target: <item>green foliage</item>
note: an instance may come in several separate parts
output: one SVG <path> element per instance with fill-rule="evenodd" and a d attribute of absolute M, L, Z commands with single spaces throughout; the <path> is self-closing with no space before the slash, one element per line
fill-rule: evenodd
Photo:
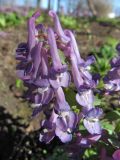
<path fill-rule="evenodd" d="M 16 81 L 16 87 L 19 88 L 23 87 L 23 83 L 22 80 L 18 79 Z"/>
<path fill-rule="evenodd" d="M 120 112 L 118 110 L 114 110 L 114 112 L 112 109 L 111 111 L 107 111 L 109 112 L 105 114 L 104 118 L 101 122 L 102 127 L 107 130 L 110 135 L 117 133 L 119 133 L 120 131 L 120 120 L 119 122 L 120 116 Z"/>
<path fill-rule="evenodd" d="M 52 157 L 51 155 L 49 159 L 48 157 L 48 160 L 62 160 L 60 159 L 65 160 L 69 160 L 66 154 L 62 148 L 55 148 L 54 153 L 53 151 Z"/>
<path fill-rule="evenodd" d="M 116 133 L 120 133 L 120 121 L 119 119 L 116 123 L 115 131 Z M 120 118 L 120 117 L 119 116 L 119 118 Z"/>
<path fill-rule="evenodd" d="M 85 160 L 94 160 L 95 157 L 96 159 L 97 152 L 96 148 L 89 148 L 85 150 L 83 158 Z"/>
<path fill-rule="evenodd" d="M 2 28 L 6 26 L 6 22 L 5 18 L 1 13 L 0 16 L 0 28 Z"/>
<path fill-rule="evenodd" d="M 106 115 L 106 119 L 108 119 L 110 121 L 115 121 L 119 119 L 120 117 L 120 112 L 116 110 L 112 111 L 109 111 Z"/>
<path fill-rule="evenodd" d="M 109 42 L 110 43 L 107 43 L 102 46 L 98 49 L 93 49 L 93 54 L 94 54 L 96 59 L 96 63 L 92 66 L 92 71 L 95 73 L 99 73 L 103 78 L 104 76 L 110 69 L 110 61 L 112 58 L 113 57 L 116 55 L 116 51 L 114 47 L 116 43 L 117 42 L 113 39 L 114 40 L 110 39 Z"/>
<path fill-rule="evenodd" d="M 77 105 L 75 97 L 76 95 L 75 90 L 74 92 L 73 88 L 67 88 L 63 91 L 65 91 L 65 94 L 67 102 L 71 105 L 69 106 L 73 106 Z"/>
<path fill-rule="evenodd" d="M 15 13 L 3 14 L 2 12 L 0 15 L 0 28 L 3 28 L 11 26 L 15 26 L 20 24 L 24 22 L 25 18 L 24 16 L 21 16 Z"/>
<path fill-rule="evenodd" d="M 65 92 L 66 99 L 69 104 L 74 112 L 79 113 L 79 112 L 81 108 L 77 102 L 76 101 L 76 94 L 74 90 L 74 88 L 70 87 L 72 88 L 68 88 L 64 89 L 64 94 Z"/>
<path fill-rule="evenodd" d="M 109 122 L 108 120 L 104 118 L 101 122 L 101 124 L 102 128 L 108 131 L 110 133 L 108 134 L 113 134 L 115 127 L 113 124 L 114 123 Z"/>
<path fill-rule="evenodd" d="M 74 17 L 66 16 L 62 16 L 60 17 L 61 23 L 65 28 L 76 29 L 78 25 L 76 19 Z"/>
<path fill-rule="evenodd" d="M 95 96 L 94 101 L 94 106 L 100 106 L 101 104 L 101 99 L 97 96 Z"/>

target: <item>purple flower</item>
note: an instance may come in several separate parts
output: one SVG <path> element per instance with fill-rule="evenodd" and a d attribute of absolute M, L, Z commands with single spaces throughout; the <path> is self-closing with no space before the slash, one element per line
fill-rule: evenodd
<path fill-rule="evenodd" d="M 93 88 L 95 88 L 98 80 L 98 77 L 94 80 L 88 68 L 95 60 L 93 56 L 88 57 L 86 61 L 81 58 L 76 41 L 74 35 L 71 31 L 62 29 L 59 19 L 55 12 L 51 11 L 49 13 L 53 20 L 54 24 L 54 29 L 46 27 L 42 24 L 36 24 L 36 19 L 41 15 L 37 10 L 28 21 L 28 36 L 27 43 L 21 43 L 18 47 L 16 51 L 16 59 L 19 60 L 17 67 L 18 76 L 23 80 L 24 84 L 27 88 L 25 95 L 26 99 L 30 101 L 32 105 L 33 109 L 32 116 L 36 116 L 41 110 L 46 116 L 41 125 L 42 126 L 39 139 L 41 142 L 50 143 L 56 135 L 63 143 L 68 143 L 73 139 L 73 135 L 76 135 L 78 123 L 82 120 L 85 127 L 91 135 L 86 137 L 79 137 L 79 140 L 77 146 L 90 146 L 98 140 L 101 136 L 102 130 L 100 125 L 99 120 L 102 114 L 102 110 L 94 107 L 94 101 Z M 69 87 L 71 80 L 75 86 L 77 90 L 76 99 L 78 103 L 82 106 L 82 111 L 78 115 L 71 110 L 71 107 L 66 100 L 65 96 L 64 91 L 61 87 Z M 63 53 L 68 63 L 70 62 L 69 69 L 67 65 L 63 64 L 60 58 L 59 54 L 59 50 Z M 115 69 L 114 71 L 116 76 L 114 80 L 116 81 L 117 76 L 120 77 L 116 73 L 119 69 Z M 113 77 L 111 80 L 113 81 Z"/>
<path fill-rule="evenodd" d="M 17 59 L 21 59 L 22 60 L 17 66 L 17 73 L 19 78 L 23 80 L 29 80 L 33 78 L 34 80 L 37 76 L 37 75 L 41 61 L 41 53 L 42 43 L 40 42 L 39 41 L 38 45 L 35 46 L 32 51 L 31 54 L 32 61 L 29 61 L 26 56 L 27 55 L 22 55 L 24 54 L 20 55 L 20 53 L 18 56 L 18 50 L 17 53 Z M 22 51 L 26 53 L 24 50 Z"/>
<path fill-rule="evenodd" d="M 79 146 L 87 148 L 87 147 L 91 147 L 91 145 L 95 143 L 101 138 L 101 134 L 96 134 L 90 135 L 85 137 L 83 136 L 79 133 L 77 133 L 77 137 L 75 138 L 77 138 L 75 144 L 77 144 Z"/>
<path fill-rule="evenodd" d="M 91 64 L 95 62 L 95 60 L 94 56 L 89 56 L 86 61 L 80 64 L 79 65 L 78 67 L 82 77 L 84 80 L 85 86 L 87 87 L 84 87 L 84 88 L 88 87 L 86 88 L 96 88 L 94 87 L 98 84 L 95 82 L 98 82 L 94 80 L 92 75 L 91 74 L 88 70 Z"/>
<path fill-rule="evenodd" d="M 107 80 L 112 81 L 119 79 L 120 79 L 120 67 L 116 67 L 112 68 L 108 73 L 107 76 Z"/>
<path fill-rule="evenodd" d="M 51 142 L 55 136 L 55 123 L 51 123 L 53 122 L 46 120 L 42 122 L 42 125 L 43 129 L 40 134 L 39 138 L 40 142 L 45 142 L 46 144 Z"/>
<path fill-rule="evenodd" d="M 50 47 L 50 52 L 52 59 L 52 63 L 53 67 L 51 71 L 50 84 L 51 82 L 52 87 L 57 88 L 61 86 L 65 87 L 69 87 L 68 86 L 70 82 L 70 75 L 67 71 L 67 67 L 66 65 L 62 65 L 58 52 L 56 42 L 54 33 L 52 29 L 50 27 L 48 30 L 48 40 Z"/>
<path fill-rule="evenodd" d="M 120 89 L 120 72 L 119 74 L 120 70 L 120 67 L 115 67 L 111 69 L 104 78 L 105 88 L 109 91 L 119 91 Z"/>
<path fill-rule="evenodd" d="M 31 88 L 31 85 L 33 85 L 33 90 L 30 89 L 29 93 L 30 91 L 29 97 L 31 98 L 29 98 L 32 102 L 33 103 L 32 106 L 36 108 L 33 111 L 33 113 L 38 113 L 35 111 L 40 111 L 40 107 L 41 109 L 42 105 L 47 104 L 53 99 L 54 95 L 54 90 L 51 88 L 48 77 L 48 63 L 47 58 L 44 53 L 43 55 L 42 53 L 41 68 L 39 66 L 39 69 L 40 73 L 38 73 L 37 78 L 34 80 L 28 85 L 26 84 L 28 87 L 29 88 Z"/>
<path fill-rule="evenodd" d="M 40 135 L 40 141 L 42 142 L 49 143 L 55 136 L 55 135 L 64 143 L 66 143 L 72 140 L 72 133 L 74 130 L 77 124 L 78 120 L 77 116 L 74 112 L 70 111 L 64 111 L 59 114 L 56 114 L 53 109 L 53 111 L 49 121 L 43 121 L 42 124 L 43 130 Z"/>
<path fill-rule="evenodd" d="M 40 16 L 40 12 L 38 11 L 34 13 L 30 19 L 29 17 L 28 24 L 28 48 L 30 53 L 31 51 L 35 46 L 38 42 L 38 37 L 37 39 L 38 32 L 35 25 L 35 20 Z"/>
<path fill-rule="evenodd" d="M 102 132 L 102 130 L 100 124 L 99 119 L 102 115 L 103 113 L 102 109 L 98 108 L 94 108 L 94 98 L 92 90 L 86 90 L 88 91 L 81 92 L 81 95 L 80 93 L 76 95 L 76 99 L 78 103 L 82 106 L 82 113 L 84 117 L 83 122 L 83 123 L 85 127 L 88 131 L 89 133 L 94 134 L 101 134 Z"/>
<path fill-rule="evenodd" d="M 61 111 L 66 111 L 70 110 L 70 107 L 65 98 L 65 96 L 62 88 L 60 87 L 56 90 L 55 91 L 56 103 L 56 107 L 55 105 L 56 110 Z"/>
<path fill-rule="evenodd" d="M 57 15 L 54 11 L 49 11 L 49 15 L 53 18 L 55 30 L 60 39 L 65 43 L 66 43 L 70 40 L 69 39 L 65 34 L 61 26 L 59 19 Z"/>
<path fill-rule="evenodd" d="M 67 148 L 67 152 L 72 159 L 80 159 L 80 156 L 82 160 L 82 157 L 86 148 L 89 148 L 98 141 L 101 137 L 101 135 L 95 135 L 83 136 L 79 133 L 77 133 L 76 136 L 76 140 L 75 140 L 66 146 Z"/>
<path fill-rule="evenodd" d="M 94 108 L 93 102 L 94 104 L 94 98 L 92 90 L 87 90 L 85 91 L 84 91 L 80 93 L 77 94 L 76 97 L 77 102 L 83 107 L 83 113 L 85 113 L 85 112 L 90 110 L 90 109 Z"/>
<path fill-rule="evenodd" d="M 110 63 L 112 68 L 115 67 L 120 67 L 120 56 L 116 56 L 118 57 L 114 57 L 111 61 Z"/>
<path fill-rule="evenodd" d="M 76 97 L 77 102 L 81 105 L 82 105 L 82 113 L 84 117 L 83 122 L 83 123 L 85 127 L 88 131 L 89 133 L 94 134 L 101 134 L 102 130 L 100 124 L 99 119 L 102 115 L 103 113 L 102 109 L 98 108 L 94 108 L 93 102 L 94 104 L 94 98 L 93 94 L 91 90 L 87 90 L 89 91 L 85 91 L 80 94 L 77 94 Z"/>
<path fill-rule="evenodd" d="M 105 88 L 108 92 L 115 91 L 119 91 L 120 89 L 120 55 L 117 55 L 119 56 L 113 58 L 110 63 L 111 64 L 111 68 L 110 70 L 105 76 L 103 80 L 104 80 Z M 118 45 L 120 45 L 119 43 L 116 47 L 116 48 L 119 54 L 119 50 L 120 46 Z"/>
<path fill-rule="evenodd" d="M 41 44 L 38 39 L 38 30 L 36 29 L 35 22 L 36 20 L 40 15 L 39 11 L 38 11 L 34 13 L 30 19 L 29 17 L 28 24 L 28 33 L 27 48 L 28 52 L 27 53 L 27 57 L 26 58 L 28 59 L 26 59 L 29 64 L 32 60 L 32 57 L 31 58 L 32 54 L 33 54 L 34 54 L 33 56 L 35 55 L 36 56 L 36 54 L 33 53 L 35 53 L 37 49 L 38 50 L 39 50 L 40 44 Z"/>
<path fill-rule="evenodd" d="M 74 112 L 70 111 L 64 111 L 62 112 L 61 112 L 60 116 L 57 118 L 56 123 L 56 128 L 55 132 L 56 136 L 58 136 L 60 140 L 64 143 L 68 142 L 72 140 L 72 133 L 76 126 L 78 121 L 77 116 Z"/>
<path fill-rule="evenodd" d="M 74 50 L 71 44 L 70 45 L 69 50 L 66 52 L 70 52 L 69 53 L 70 58 L 71 62 L 72 67 L 71 65 L 72 74 L 75 85 L 78 90 L 79 90 L 80 86 L 84 84 L 84 83 L 83 79 L 80 73 L 78 68 L 77 59 L 74 53 Z"/>
<path fill-rule="evenodd" d="M 101 134 L 102 133 L 102 129 L 100 125 L 99 119 L 100 119 L 103 113 L 102 109 L 98 108 L 93 108 L 87 112 L 84 118 L 83 123 L 85 127 L 88 131 L 89 133 L 94 135 L 95 134 Z"/>
<path fill-rule="evenodd" d="M 97 80 L 96 83 L 93 79 L 93 76 L 89 73 L 87 68 L 92 62 L 93 64 L 94 58 L 93 56 L 89 57 L 86 62 L 81 59 L 80 55 L 78 58 L 79 53 L 78 48 L 76 50 L 77 44 L 73 41 L 75 41 L 75 39 L 73 40 L 73 34 L 69 31 L 66 32 L 70 33 L 68 35 L 71 40 L 66 50 L 64 51 L 66 52 L 65 55 L 68 55 L 70 59 L 71 63 L 72 67 L 71 65 L 72 74 L 75 86 L 76 86 L 78 93 L 82 92 L 82 91 L 90 89 L 95 87 Z M 70 36 L 71 34 L 72 36 Z"/>
<path fill-rule="evenodd" d="M 115 151 L 112 157 L 113 157 L 114 160 L 120 160 L 120 149 L 119 149 Z"/>
<path fill-rule="evenodd" d="M 53 89 L 51 87 L 49 81 L 49 74 L 48 57 L 47 52 L 46 50 L 42 48 L 43 43 L 41 42 L 39 42 L 33 49 L 31 54 L 32 62 L 30 62 L 30 64 L 25 61 L 24 60 L 19 63 L 18 69 L 19 77 L 23 80 L 26 87 L 28 87 L 28 90 L 26 96 L 27 99 L 32 102 L 32 107 L 34 107 L 32 116 L 34 116 L 39 113 L 42 109 L 42 107 L 44 104 L 48 104 L 52 99 L 54 95 Z"/>
<path fill-rule="evenodd" d="M 43 120 L 41 125 L 43 129 L 41 133 L 40 132 L 39 140 L 42 142 L 49 143 L 55 136 L 56 122 L 56 121 L 58 117 L 58 115 L 56 114 L 54 110 L 53 110 L 50 118 L 48 119 L 50 120 Z"/>
<path fill-rule="evenodd" d="M 53 99 L 54 93 L 53 95 L 53 90 L 50 88 L 47 89 L 46 87 L 43 92 L 43 87 L 42 89 L 42 93 L 38 93 L 34 95 L 35 94 L 30 95 L 33 97 L 29 99 L 32 100 L 32 107 L 34 108 L 33 111 L 32 116 L 36 116 L 40 111 L 42 111 L 43 108 L 45 104 L 47 104 Z"/>
<path fill-rule="evenodd" d="M 96 59 L 92 56 L 89 57 L 86 62 L 80 57 L 80 55 L 77 45 L 76 41 L 72 32 L 68 30 L 66 32 L 67 36 L 69 36 L 69 37 L 71 41 L 70 41 L 68 50 L 66 50 L 66 55 L 69 55 L 71 62 L 72 68 L 72 72 L 74 80 L 75 85 L 78 90 L 82 90 L 78 87 L 82 87 L 82 89 L 93 88 L 96 86 L 95 80 L 94 82 L 92 75 L 89 73 L 88 69 L 89 65 L 91 65 L 95 60 Z M 81 79 L 78 81 L 75 75 L 76 74 L 78 78 L 79 77 L 78 79 Z"/>
<path fill-rule="evenodd" d="M 28 50 L 27 43 L 21 43 L 17 46 L 19 47 L 16 49 L 16 59 L 21 61 L 22 60 L 26 61 L 27 56 L 28 54 Z"/>
<path fill-rule="evenodd" d="M 71 43 L 73 47 L 74 51 L 77 61 L 78 64 L 84 63 L 84 61 L 80 56 L 79 50 L 77 44 L 76 40 L 73 34 L 70 30 L 65 30 L 66 37 L 67 35 L 71 41 Z"/>

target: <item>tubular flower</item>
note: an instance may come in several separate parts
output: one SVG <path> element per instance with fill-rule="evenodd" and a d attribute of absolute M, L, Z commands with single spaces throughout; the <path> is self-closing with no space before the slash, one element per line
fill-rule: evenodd
<path fill-rule="evenodd" d="M 72 133 L 74 130 L 77 124 L 78 120 L 77 121 L 77 116 L 74 112 L 70 111 L 63 111 L 59 116 L 56 121 L 56 128 L 55 132 L 56 136 L 58 136 L 60 140 L 64 143 L 68 142 L 72 140 Z"/>
<path fill-rule="evenodd" d="M 91 90 L 87 90 L 89 91 L 85 91 L 82 93 L 80 94 L 82 95 L 78 94 L 76 95 L 76 99 L 78 103 L 82 106 L 82 113 L 84 118 L 83 119 L 83 123 L 85 127 L 91 135 L 92 134 L 101 134 L 102 132 L 102 130 L 99 120 L 101 117 L 103 113 L 102 109 L 99 108 L 95 108 L 93 102 L 94 104 L 94 98 L 93 94 Z"/>
<path fill-rule="evenodd" d="M 49 11 L 49 14 L 52 18 L 54 22 L 54 25 L 55 31 L 62 41 L 66 43 L 70 40 L 69 39 L 65 34 L 60 23 L 59 19 L 57 15 L 54 11 Z"/>
<path fill-rule="evenodd" d="M 86 62 L 80 57 L 80 55 L 77 45 L 76 41 L 72 32 L 68 30 L 67 29 L 66 33 L 69 37 L 70 38 L 69 49 L 67 50 L 66 51 L 68 55 L 70 58 L 73 72 L 72 73 L 74 78 L 74 72 L 77 72 L 77 76 L 79 76 L 78 80 L 81 76 L 81 79 L 79 80 L 79 84 L 77 84 L 75 83 L 78 90 L 80 89 L 77 87 L 81 87 L 83 89 L 94 88 L 96 85 L 95 81 L 94 81 L 92 76 L 89 72 L 87 68 L 95 61 L 95 58 L 92 56 L 89 57 Z M 75 77 L 74 80 L 75 81 L 76 81 Z M 81 81 L 81 85 L 80 83 Z"/>
<path fill-rule="evenodd" d="M 102 130 L 99 122 L 99 118 L 96 118 L 96 115 L 94 115 L 96 109 L 94 107 L 94 98 L 92 89 L 95 84 L 94 80 L 92 79 L 92 75 L 85 69 L 85 65 L 86 66 L 90 64 L 94 61 L 94 58 L 92 57 L 85 62 L 82 60 L 80 56 L 78 58 L 77 53 L 78 54 L 75 49 L 76 44 L 73 40 L 73 36 L 70 31 L 67 31 L 67 33 L 71 40 L 70 45 L 68 50 L 71 63 L 71 68 L 74 81 L 74 83 L 76 87 L 78 92 L 76 96 L 76 99 L 79 104 L 82 105 L 82 113 L 84 117 L 84 118 L 83 122 L 85 127 L 88 131 L 89 133 L 94 134 L 101 134 L 102 132 Z M 87 119 L 87 114 L 89 114 L 90 112 L 91 116 L 93 112 L 93 119 L 91 119 L 91 121 Z M 78 63 L 77 58 L 79 61 Z"/>
<path fill-rule="evenodd" d="M 72 44 L 73 48 L 77 61 L 78 64 L 80 64 L 84 62 L 85 61 L 81 58 L 80 53 L 78 48 L 77 43 L 73 34 L 70 30 L 65 30 L 65 33 L 69 38 Z"/>
<path fill-rule="evenodd" d="M 72 133 L 74 130 L 77 124 L 77 116 L 74 112 L 70 111 L 64 111 L 60 113 L 62 114 L 56 114 L 53 109 L 53 111 L 52 114 L 49 120 L 46 120 L 42 122 L 43 132 L 41 132 L 40 137 L 40 141 L 48 143 L 56 136 L 64 143 L 68 142 L 72 140 Z"/>
<path fill-rule="evenodd" d="M 19 78 L 23 80 L 24 84 L 27 88 L 27 90 L 25 93 L 25 98 L 32 103 L 33 110 L 32 117 L 38 115 L 42 110 L 45 115 L 45 119 L 41 122 L 41 130 L 39 138 L 40 142 L 50 143 L 56 135 L 60 140 L 61 142 L 66 143 L 70 142 L 76 134 L 79 123 L 82 118 L 84 126 L 88 131 L 90 135 L 86 137 L 79 137 L 79 142 L 77 145 L 81 146 L 85 145 L 89 146 L 94 143 L 100 138 L 102 133 L 102 129 L 100 125 L 99 120 L 102 114 L 102 109 L 94 107 L 94 100 L 93 89 L 97 85 L 96 81 L 88 70 L 88 68 L 94 61 L 94 57 L 88 57 L 86 61 L 81 58 L 76 41 L 74 35 L 71 31 L 67 30 L 63 30 L 58 17 L 54 11 L 49 12 L 50 17 L 52 17 L 54 25 L 54 28 L 47 27 L 42 24 L 36 24 L 36 20 L 40 15 L 38 10 L 28 21 L 28 35 L 27 42 L 19 44 L 16 50 L 16 58 L 19 62 L 17 65 L 17 74 Z M 82 107 L 81 113 L 76 113 L 72 110 L 70 105 L 67 101 L 67 95 L 63 92 L 72 84 L 76 89 L 76 100 Z M 59 51 L 65 56 L 65 63 L 61 60 L 60 56 Z"/>
<path fill-rule="evenodd" d="M 68 86 L 70 82 L 70 75 L 67 71 L 67 67 L 66 65 L 62 65 L 58 52 L 56 42 L 54 33 L 52 29 L 50 27 L 48 30 L 48 42 L 50 46 L 50 51 L 52 59 L 53 65 L 53 69 L 52 67 L 50 81 L 51 85 L 55 88 L 57 88 L 61 86 L 65 87 L 69 87 Z"/>
<path fill-rule="evenodd" d="M 56 107 L 55 105 L 56 110 L 61 111 L 59 112 L 63 111 L 67 111 L 70 110 L 70 107 L 65 98 L 65 96 L 62 88 L 60 87 L 56 90 L 55 91 L 56 103 Z"/>

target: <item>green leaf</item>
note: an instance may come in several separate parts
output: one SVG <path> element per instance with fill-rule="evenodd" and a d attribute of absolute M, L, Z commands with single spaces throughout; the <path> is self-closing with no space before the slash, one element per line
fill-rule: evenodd
<path fill-rule="evenodd" d="M 111 44 L 114 48 L 118 43 L 118 40 L 112 37 L 107 37 L 107 43 Z"/>
<path fill-rule="evenodd" d="M 65 91 L 65 95 L 66 99 L 70 106 L 77 106 L 78 105 L 76 101 L 76 97 L 75 99 L 76 95 L 76 94 L 72 88 L 67 88 L 63 91 Z"/>
<path fill-rule="evenodd" d="M 110 112 L 106 114 L 105 118 L 109 120 L 110 121 L 114 121 L 120 119 L 120 113 L 117 111 L 108 111 Z"/>
<path fill-rule="evenodd" d="M 23 83 L 20 79 L 17 79 L 16 82 L 16 86 L 17 88 L 21 88 Z"/>
<path fill-rule="evenodd" d="M 120 131 L 120 122 L 119 120 L 116 124 L 115 132 L 119 133 Z"/>
<path fill-rule="evenodd" d="M 97 151 L 94 149 L 96 148 L 92 149 L 94 148 L 89 148 L 85 150 L 84 154 L 83 158 L 84 156 L 84 159 L 89 158 L 93 156 L 97 155 Z"/>
<path fill-rule="evenodd" d="M 101 124 L 102 128 L 106 129 L 109 133 L 109 134 L 113 134 L 113 133 L 115 129 L 115 125 L 112 123 L 111 123 L 106 119 L 105 119 L 101 121 Z"/>
<path fill-rule="evenodd" d="M 97 97 L 99 96 L 95 96 L 94 105 L 95 106 L 101 105 L 101 100 Z"/>
<path fill-rule="evenodd" d="M 5 27 L 6 26 L 6 22 L 4 17 L 0 16 L 0 27 Z"/>

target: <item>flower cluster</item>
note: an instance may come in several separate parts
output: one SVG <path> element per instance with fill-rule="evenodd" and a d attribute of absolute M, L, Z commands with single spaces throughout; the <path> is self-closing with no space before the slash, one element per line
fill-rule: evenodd
<path fill-rule="evenodd" d="M 27 43 L 23 43 L 19 44 L 16 53 L 16 59 L 20 61 L 17 66 L 17 71 L 18 77 L 24 81 L 24 84 L 28 89 L 26 93 L 26 99 L 29 100 L 34 108 L 33 110 L 32 117 L 36 116 L 39 112 L 43 111 L 46 117 L 47 118 L 41 122 L 42 130 L 39 138 L 41 142 L 49 143 L 56 135 L 63 143 L 71 142 L 73 135 L 77 135 L 76 143 L 80 145 L 84 145 L 88 146 L 97 141 L 101 137 L 102 131 L 99 120 L 103 113 L 102 109 L 94 107 L 94 98 L 93 89 L 96 87 L 98 80 L 93 78 L 88 69 L 89 67 L 95 60 L 93 56 L 88 57 L 86 61 L 82 59 L 80 55 L 75 37 L 71 30 L 63 30 L 60 23 L 59 19 L 55 12 L 51 11 L 50 10 L 49 15 L 52 19 L 54 24 L 54 28 L 44 26 L 43 24 L 35 24 L 36 19 L 41 15 L 38 10 L 28 21 L 28 36 Z M 73 83 L 76 91 L 76 100 L 80 106 L 81 112 L 75 113 L 71 108 L 71 107 L 66 100 L 64 92 L 64 88 L 68 87 Z M 86 137 L 82 137 L 77 127 L 82 120 L 85 128 L 86 128 L 90 135 Z M 62 52 L 66 59 L 66 63 L 63 64 L 60 58 L 59 52 Z"/>

